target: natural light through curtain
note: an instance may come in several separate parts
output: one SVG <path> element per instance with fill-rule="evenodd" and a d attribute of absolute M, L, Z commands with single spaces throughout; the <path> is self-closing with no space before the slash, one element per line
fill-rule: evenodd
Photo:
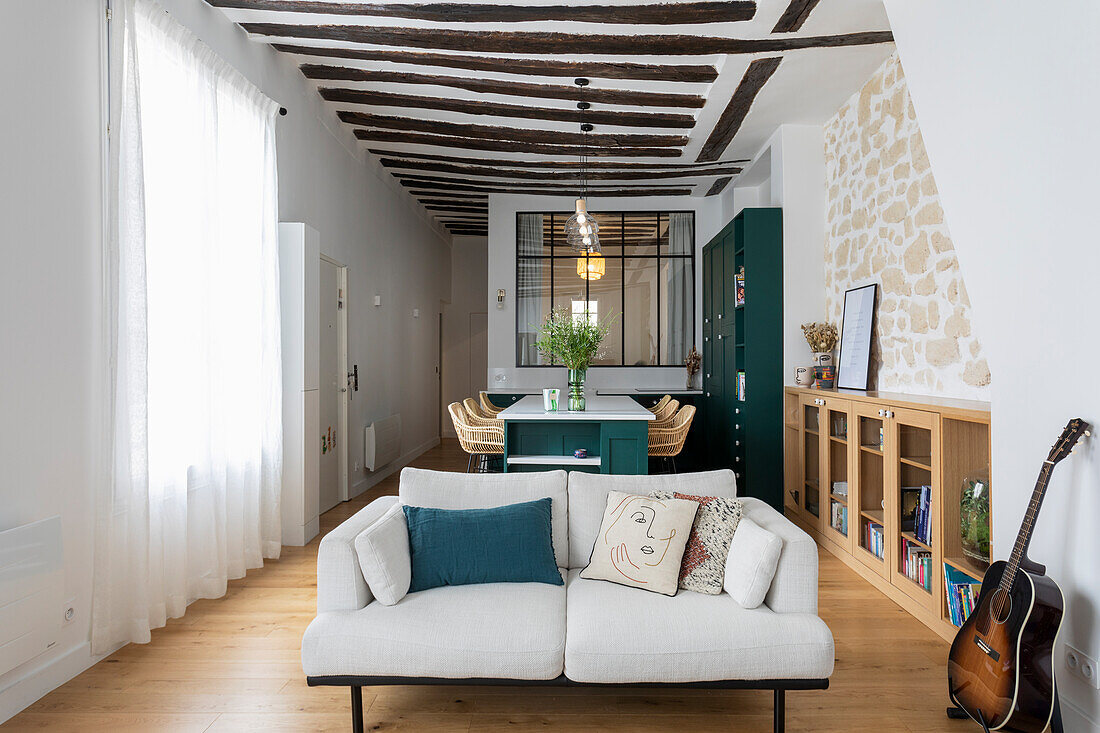
<path fill-rule="evenodd" d="M 116 1 L 112 52 L 114 94 L 112 180 L 117 196 L 112 245 L 115 298 L 114 484 L 102 497 L 98 507 L 93 644 L 98 653 L 126 641 L 149 641 L 149 631 L 180 615 L 193 599 L 223 596 L 228 581 L 280 554 L 281 410 L 274 121 L 278 107 L 155 4 L 144 0 Z"/>

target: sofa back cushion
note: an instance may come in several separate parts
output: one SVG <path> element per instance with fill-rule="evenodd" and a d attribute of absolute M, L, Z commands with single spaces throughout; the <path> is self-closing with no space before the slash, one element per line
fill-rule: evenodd
<path fill-rule="evenodd" d="M 669 491 L 702 496 L 736 498 L 736 486 L 734 474 L 730 469 L 706 472 L 665 475 L 611 475 L 570 472 L 568 483 L 568 526 L 569 568 L 583 568 L 587 566 L 600 528 L 610 491 L 646 495 L 655 491 Z"/>
<path fill-rule="evenodd" d="M 480 509 L 498 507 L 547 497 L 551 499 L 551 534 L 557 567 L 566 567 L 570 557 L 568 543 L 566 473 L 562 471 L 500 474 L 471 474 L 403 468 L 399 485 L 399 498 L 403 505 L 444 509 Z M 600 519 L 597 515 L 597 530 Z M 602 516 L 602 505 L 598 513 Z"/>

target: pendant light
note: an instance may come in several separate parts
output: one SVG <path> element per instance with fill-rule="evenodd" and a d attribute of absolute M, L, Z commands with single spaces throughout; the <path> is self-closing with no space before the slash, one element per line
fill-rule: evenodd
<path fill-rule="evenodd" d="M 580 112 L 581 124 L 580 128 L 583 134 L 580 156 L 581 170 L 581 192 L 575 203 L 575 212 L 566 223 L 564 229 L 567 243 L 578 253 L 600 253 L 598 232 L 599 226 L 593 217 L 588 213 L 586 200 L 587 184 L 587 133 L 593 129 L 592 125 L 584 121 L 584 112 L 592 106 L 584 100 L 576 104 Z M 589 84 L 589 79 L 579 78 L 574 81 L 582 89 Z M 578 261 L 578 274 L 581 270 L 580 259 Z"/>
<path fill-rule="evenodd" d="M 577 274 L 583 279 L 591 281 L 599 280 L 605 273 L 605 260 L 599 252 L 587 253 L 577 259 Z"/>

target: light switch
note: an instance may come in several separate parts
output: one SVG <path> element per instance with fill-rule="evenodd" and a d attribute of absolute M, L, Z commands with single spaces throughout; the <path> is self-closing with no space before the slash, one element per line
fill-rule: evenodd
<path fill-rule="evenodd" d="M 414 318 L 419 318 L 420 312 L 418 308 L 414 308 L 412 314 Z"/>
<path fill-rule="evenodd" d="M 374 298 L 374 306 L 378 307 L 382 305 L 382 300 L 380 295 L 375 295 Z"/>

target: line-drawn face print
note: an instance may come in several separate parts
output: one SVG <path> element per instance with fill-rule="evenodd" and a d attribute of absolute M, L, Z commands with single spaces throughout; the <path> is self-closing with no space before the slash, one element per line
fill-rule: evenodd
<path fill-rule="evenodd" d="M 664 560 L 672 539 L 677 535 L 674 528 L 660 526 L 660 513 L 656 510 L 666 506 L 662 501 L 640 496 L 625 496 L 612 512 L 613 520 L 605 532 L 603 539 L 613 565 L 619 573 L 633 582 L 644 584 L 649 582 L 642 577 L 645 567 L 656 567 Z"/>

